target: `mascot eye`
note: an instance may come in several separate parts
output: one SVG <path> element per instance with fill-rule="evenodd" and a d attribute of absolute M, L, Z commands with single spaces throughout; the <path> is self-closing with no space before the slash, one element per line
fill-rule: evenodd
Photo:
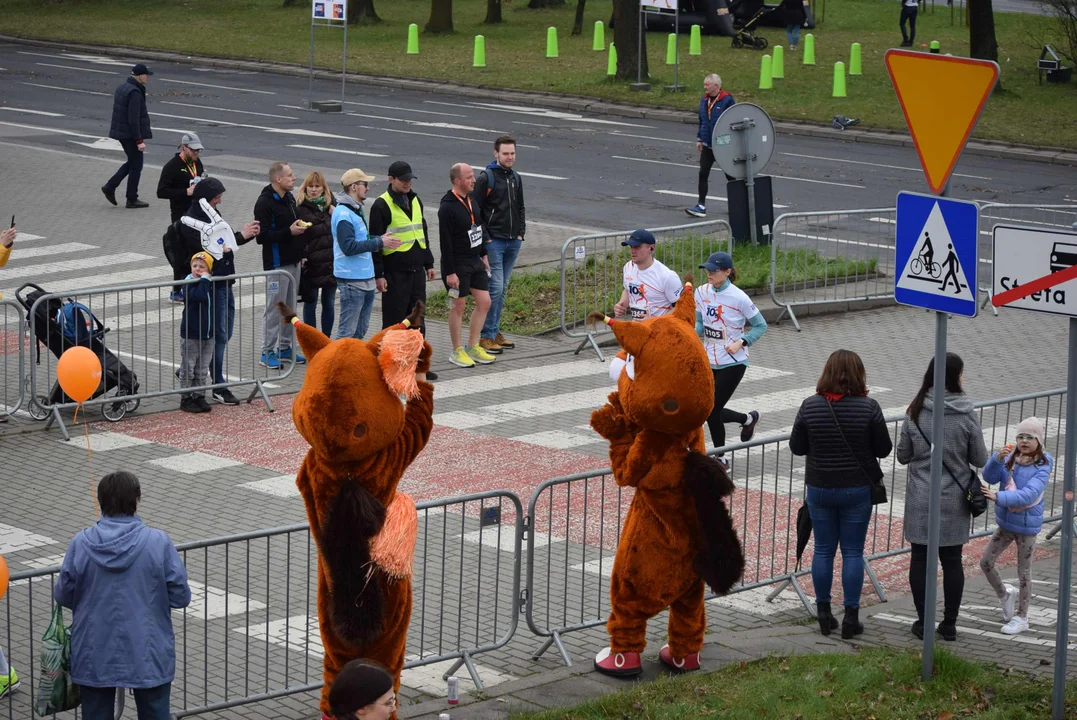
<path fill-rule="evenodd" d="M 355 425 L 353 431 L 353 435 L 356 439 L 360 439 L 364 437 L 367 433 L 368 429 L 366 425 L 362 423 Z"/>
<path fill-rule="evenodd" d="M 629 355 L 627 359 L 625 367 L 625 371 L 630 379 L 634 381 L 635 377 L 634 356 Z"/>

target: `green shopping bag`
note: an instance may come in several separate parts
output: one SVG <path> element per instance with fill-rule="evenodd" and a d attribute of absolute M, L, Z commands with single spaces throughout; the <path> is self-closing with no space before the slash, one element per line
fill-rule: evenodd
<path fill-rule="evenodd" d="M 40 670 L 36 699 L 36 711 L 41 717 L 77 708 L 80 704 L 79 687 L 72 683 L 70 676 L 70 658 L 71 652 L 69 628 L 65 627 L 62 607 L 57 604 L 54 609 L 51 621 L 42 639 Z"/>

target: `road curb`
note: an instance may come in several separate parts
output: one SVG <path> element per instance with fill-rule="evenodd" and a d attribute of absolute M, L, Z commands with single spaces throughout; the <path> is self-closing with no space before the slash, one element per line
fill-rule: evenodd
<path fill-rule="evenodd" d="M 438 92 L 529 105 L 628 118 L 658 120 L 693 125 L 699 121 L 695 112 L 667 107 L 639 106 L 586 97 L 551 93 L 531 92 L 462 83 L 349 73 L 346 79 L 352 83 L 391 88 L 430 92 L 434 83 Z M 74 43 L 65 43 L 0 33 L 0 40 L 35 46 L 116 55 L 136 55 L 141 61 L 195 62 L 217 68 L 271 73 L 299 77 L 308 76 L 308 68 L 293 64 L 189 55 L 168 51 Z M 776 131 L 786 134 L 868 144 L 913 147 L 912 137 L 900 132 L 867 129 L 839 131 L 825 124 L 775 119 Z M 1077 167 L 1077 151 L 1059 147 L 1024 145 L 985 140 L 969 141 L 965 149 L 965 154 Z M 339 74 L 319 69 L 314 72 L 317 79 L 339 79 Z"/>

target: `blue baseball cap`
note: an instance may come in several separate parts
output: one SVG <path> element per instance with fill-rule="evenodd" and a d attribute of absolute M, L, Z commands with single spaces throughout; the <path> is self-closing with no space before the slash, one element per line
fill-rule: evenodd
<path fill-rule="evenodd" d="M 639 229 L 631 233 L 626 241 L 622 242 L 622 246 L 637 247 L 645 244 L 656 245 L 656 240 L 652 233 L 644 229 Z"/>
<path fill-rule="evenodd" d="M 698 267 L 709 271 L 728 270 L 733 268 L 733 259 L 728 253 L 719 251 L 711 254 L 705 262 Z"/>

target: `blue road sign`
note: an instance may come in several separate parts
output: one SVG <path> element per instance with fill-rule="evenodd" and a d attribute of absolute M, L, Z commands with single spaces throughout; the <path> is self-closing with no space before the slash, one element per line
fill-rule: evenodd
<path fill-rule="evenodd" d="M 896 215 L 896 254 L 895 299 L 898 303 L 973 318 L 977 313 L 977 276 L 978 264 L 977 249 L 979 210 L 975 202 L 901 191 L 897 196 Z"/>

